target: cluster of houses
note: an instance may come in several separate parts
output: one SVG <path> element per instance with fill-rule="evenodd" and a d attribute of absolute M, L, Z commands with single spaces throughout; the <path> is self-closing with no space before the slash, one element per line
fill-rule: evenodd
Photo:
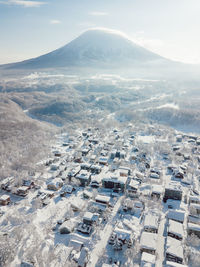
<path fill-rule="evenodd" d="M 51 158 L 45 161 L 45 170 L 48 174 L 44 180 L 44 186 L 39 190 L 35 187 L 36 181 L 31 179 L 23 180 L 21 185 L 14 186 L 14 177 L 6 178 L 0 185 L 3 193 L 0 197 L 0 205 L 8 205 L 11 201 L 10 196 L 11 192 L 25 198 L 31 189 L 38 190 L 37 196 L 45 206 L 56 196 L 64 198 L 81 190 L 83 199 L 87 199 L 87 208 L 77 222 L 71 218 L 61 222 L 59 229 L 59 234 L 69 234 L 75 231 L 84 236 L 92 236 L 97 228 L 105 226 L 108 222 L 107 218 L 115 206 L 116 201 L 123 196 L 124 200 L 119 209 L 122 213 L 119 213 L 108 240 L 108 246 L 115 250 L 123 252 L 127 249 L 134 249 L 134 242 L 139 241 L 140 249 L 140 266 L 155 266 L 158 259 L 158 244 L 162 235 L 164 239 L 162 245 L 163 262 L 167 266 L 187 266 L 187 259 L 185 255 L 186 237 L 193 234 L 200 238 L 200 192 L 199 187 L 200 171 L 199 167 L 200 149 L 200 140 L 195 136 L 176 134 L 168 141 L 166 133 L 163 139 L 160 132 L 152 128 L 151 130 L 154 134 L 154 141 L 146 142 L 149 132 L 139 134 L 131 124 L 125 129 L 104 130 L 97 128 L 92 128 L 82 131 L 77 131 L 74 136 L 62 135 L 61 140 L 53 149 Z M 77 246 L 80 258 L 90 254 L 83 244 L 74 244 L 72 239 L 73 247 Z M 76 252 L 70 259 L 77 261 L 77 266 L 87 266 L 87 260 L 79 265 Z M 81 211 L 81 201 L 77 205 L 71 204 L 74 212 Z M 150 202 L 154 203 L 154 208 L 149 207 Z M 157 144 L 162 148 L 157 152 Z M 105 266 L 113 266 L 108 261 Z"/>

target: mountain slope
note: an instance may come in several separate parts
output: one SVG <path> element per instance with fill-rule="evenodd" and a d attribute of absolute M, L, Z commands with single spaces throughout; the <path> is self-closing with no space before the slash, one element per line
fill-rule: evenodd
<path fill-rule="evenodd" d="M 98 68 L 107 67 L 114 67 L 118 68 L 120 67 L 129 66 L 154 62 L 168 62 L 168 60 L 161 57 L 134 43 L 124 36 L 111 31 L 109 31 L 98 29 L 92 29 L 85 32 L 77 38 L 72 41 L 68 44 L 54 51 L 36 58 L 17 63 L 4 65 L 7 68 L 44 68 L 67 67 L 94 67 Z"/>

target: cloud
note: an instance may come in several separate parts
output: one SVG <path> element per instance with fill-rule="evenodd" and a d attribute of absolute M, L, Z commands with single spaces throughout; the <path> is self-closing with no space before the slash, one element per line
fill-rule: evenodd
<path fill-rule="evenodd" d="M 61 24 L 61 21 L 59 20 L 52 20 L 51 19 L 50 24 Z"/>
<path fill-rule="evenodd" d="M 140 31 L 136 32 L 137 33 L 131 35 L 130 38 L 133 42 L 145 47 L 146 48 L 152 50 L 152 51 L 157 49 L 164 48 L 162 47 L 166 44 L 163 41 L 163 40 L 156 38 L 149 38 L 145 36 L 145 32 L 143 31 Z"/>
<path fill-rule="evenodd" d="M 90 12 L 89 15 L 94 16 L 106 16 L 110 14 L 106 12 L 94 11 L 92 12 Z"/>
<path fill-rule="evenodd" d="M 12 5 L 17 5 L 22 6 L 27 8 L 32 7 L 39 7 L 44 4 L 46 3 L 39 1 L 20 0 L 9 0 L 7 1 L 0 1 L 1 4 Z"/>

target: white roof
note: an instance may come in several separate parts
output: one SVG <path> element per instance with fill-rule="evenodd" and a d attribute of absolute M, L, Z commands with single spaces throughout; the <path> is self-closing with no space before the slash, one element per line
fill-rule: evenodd
<path fill-rule="evenodd" d="M 84 213 L 83 219 L 90 220 L 92 220 L 93 216 L 93 213 L 89 212 L 85 212 L 85 215 Z"/>
<path fill-rule="evenodd" d="M 166 263 L 166 267 L 186 267 L 188 266 L 184 265 L 174 262 L 168 261 Z"/>
<path fill-rule="evenodd" d="M 166 253 L 167 253 L 175 257 L 179 257 L 179 258 L 183 259 L 183 249 L 181 241 L 178 240 L 174 238 L 168 236 L 167 238 Z"/>
<path fill-rule="evenodd" d="M 168 233 L 171 233 L 176 235 L 180 237 L 183 237 L 184 235 L 183 227 L 182 223 L 176 221 L 170 220 L 169 221 Z"/>
<path fill-rule="evenodd" d="M 115 226 L 114 232 L 119 235 L 125 236 L 126 238 L 130 238 L 131 234 L 131 231 L 123 229 L 116 227 Z"/>
<path fill-rule="evenodd" d="M 92 192 L 85 190 L 84 189 L 83 194 L 84 194 L 88 196 L 90 198 L 92 198 L 93 195 Z"/>
<path fill-rule="evenodd" d="M 133 179 L 131 179 L 129 186 L 134 188 L 138 188 L 139 186 L 139 182 Z"/>
<path fill-rule="evenodd" d="M 106 181 L 112 181 L 117 183 L 124 184 L 127 182 L 128 177 L 126 176 L 120 176 L 120 174 L 119 170 L 117 170 L 113 173 L 109 172 L 104 176 L 105 177 L 101 180 Z"/>
<path fill-rule="evenodd" d="M 26 186 L 22 186 L 18 188 L 18 192 L 19 190 L 22 191 L 26 191 L 30 188 Z"/>
<path fill-rule="evenodd" d="M 141 236 L 140 243 L 141 248 L 153 250 L 156 250 L 157 244 L 157 234 L 147 232 L 143 232 Z"/>
<path fill-rule="evenodd" d="M 95 199 L 97 201 L 108 203 L 109 203 L 110 199 L 110 197 L 109 196 L 101 195 L 97 195 Z"/>
<path fill-rule="evenodd" d="M 152 186 L 152 193 L 155 193 L 162 194 L 163 190 L 163 186 L 162 185 L 158 185 L 154 184 Z"/>
<path fill-rule="evenodd" d="M 148 263 L 155 264 L 156 258 L 156 256 L 145 252 L 143 252 L 141 258 L 141 262 L 144 263 Z M 144 266 L 143 264 L 142 266 Z"/>
<path fill-rule="evenodd" d="M 166 190 L 167 189 L 175 191 L 182 191 L 182 186 L 178 183 L 174 181 L 172 181 L 166 186 Z"/>
<path fill-rule="evenodd" d="M 200 196 L 190 196 L 189 199 L 191 201 L 199 202 L 200 204 Z"/>
<path fill-rule="evenodd" d="M 14 179 L 14 177 L 8 177 L 4 179 L 1 183 L 2 185 L 13 181 Z"/>
<path fill-rule="evenodd" d="M 190 206 L 192 208 L 197 209 L 195 210 L 200 210 L 200 204 L 191 203 Z"/>
<path fill-rule="evenodd" d="M 74 228 L 75 226 L 75 221 L 71 220 L 69 220 L 64 222 L 63 222 L 59 229 L 62 231 L 62 229 L 66 229 L 69 230 L 70 233 Z"/>
<path fill-rule="evenodd" d="M 129 171 L 129 170 L 124 169 L 120 168 L 119 170 L 121 174 L 122 173 L 128 175 Z"/>
<path fill-rule="evenodd" d="M 167 215 L 168 219 L 171 219 L 176 221 L 183 222 L 184 220 L 185 212 L 180 210 L 169 210 Z"/>
<path fill-rule="evenodd" d="M 10 197 L 11 196 L 5 194 L 1 196 L 0 199 L 2 201 L 8 200 Z"/>
<path fill-rule="evenodd" d="M 90 177 L 90 173 L 84 170 L 80 171 L 80 172 L 77 176 L 76 174 L 76 178 L 81 179 L 83 179 L 88 180 Z"/>
<path fill-rule="evenodd" d="M 159 217 L 157 215 L 151 214 L 147 214 L 145 217 L 144 224 L 144 228 L 151 228 L 158 229 L 158 221 Z"/>
<path fill-rule="evenodd" d="M 47 186 L 52 185 L 50 186 L 60 187 L 61 184 L 63 184 L 63 182 L 61 178 L 56 178 L 52 180 L 53 181 L 48 182 Z"/>
<path fill-rule="evenodd" d="M 197 231 L 200 232 L 200 225 L 195 224 L 191 223 L 188 223 L 188 229 L 191 230 Z"/>

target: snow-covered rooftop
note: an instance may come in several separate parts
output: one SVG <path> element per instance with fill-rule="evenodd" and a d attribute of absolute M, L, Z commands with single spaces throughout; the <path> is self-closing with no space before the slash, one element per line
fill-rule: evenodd
<path fill-rule="evenodd" d="M 174 238 L 168 236 L 167 238 L 166 253 L 167 253 L 175 257 L 177 257 L 183 259 L 184 256 L 183 251 L 182 242 Z"/>
<path fill-rule="evenodd" d="M 155 252 L 157 245 L 157 234 L 147 232 L 143 232 L 141 236 L 140 243 L 141 248 L 144 249 L 154 250 Z"/>
<path fill-rule="evenodd" d="M 169 220 L 168 234 L 169 233 L 171 233 L 181 238 L 183 238 L 184 235 L 183 224 L 173 220 Z"/>
<path fill-rule="evenodd" d="M 144 222 L 144 226 L 145 230 L 147 228 L 155 229 L 158 229 L 158 223 L 159 217 L 156 215 L 152 214 L 148 214 L 145 216 Z"/>

